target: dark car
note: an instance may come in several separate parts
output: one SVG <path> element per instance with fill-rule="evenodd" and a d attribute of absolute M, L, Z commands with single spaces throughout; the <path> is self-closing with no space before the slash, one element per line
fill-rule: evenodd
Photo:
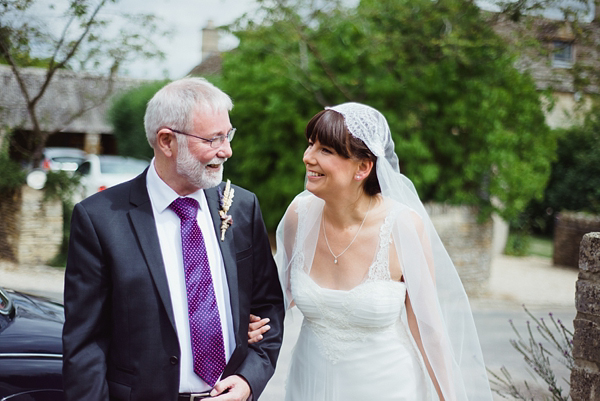
<path fill-rule="evenodd" d="M 64 319 L 64 310 L 62 305 L 45 298 L 0 288 L 0 401 L 63 401 L 62 380 L 62 345 L 61 338 Z"/>

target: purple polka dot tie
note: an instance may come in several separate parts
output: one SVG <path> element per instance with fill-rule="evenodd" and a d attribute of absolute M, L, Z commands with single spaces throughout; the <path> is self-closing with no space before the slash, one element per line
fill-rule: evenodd
<path fill-rule="evenodd" d="M 213 387 L 226 366 L 223 335 L 210 268 L 203 236 L 196 219 L 199 206 L 197 200 L 190 198 L 177 198 L 169 207 L 177 214 L 181 221 L 181 235 L 187 295 L 194 372 Z"/>

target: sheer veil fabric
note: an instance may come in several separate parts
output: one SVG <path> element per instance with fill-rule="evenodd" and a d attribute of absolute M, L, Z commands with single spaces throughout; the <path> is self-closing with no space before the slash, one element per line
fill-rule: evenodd
<path fill-rule="evenodd" d="M 425 351 L 446 401 L 481 400 L 492 400 L 489 384 L 478 338 L 467 296 L 455 268 L 410 180 L 401 173 L 390 130 L 384 116 L 376 110 L 366 105 L 355 103 L 345 103 L 328 109 L 341 114 L 351 135 L 362 140 L 377 157 L 376 170 L 383 197 L 395 201 L 399 210 L 392 232 L 393 242 L 402 267 L 408 295 L 417 320 Z M 312 263 L 319 235 L 324 202 L 305 190 L 294 199 L 277 229 L 277 247 L 276 260 L 280 275 L 280 279 L 288 308 L 293 304 L 290 284 L 291 266 L 300 264 L 308 271 Z M 303 209 L 302 224 L 298 224 L 298 212 L 299 206 Z"/>

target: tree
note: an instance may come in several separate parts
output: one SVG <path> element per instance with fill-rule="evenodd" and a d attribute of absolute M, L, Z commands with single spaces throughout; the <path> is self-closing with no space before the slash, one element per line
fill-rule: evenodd
<path fill-rule="evenodd" d="M 113 92 L 113 83 L 121 67 L 130 60 L 141 57 L 150 58 L 164 56 L 155 46 L 152 40 L 153 35 L 161 33 L 157 28 L 156 19 L 151 15 L 123 15 L 123 25 L 116 27 L 117 19 L 113 16 L 103 16 L 102 11 L 119 0 L 69 0 L 50 4 L 46 2 L 31 0 L 0 0 L 0 61 L 10 66 L 26 103 L 28 115 L 33 128 L 25 146 L 21 150 L 25 159 L 32 162 L 34 166 L 39 165 L 47 138 L 89 110 L 105 102 Z M 37 106 L 44 95 L 50 83 L 59 69 L 68 69 L 91 72 L 105 77 L 105 89 L 100 97 L 82 102 L 79 109 L 68 115 L 59 127 L 50 132 L 44 129 L 37 112 Z M 45 77 L 40 87 L 31 87 L 24 81 L 22 69 L 27 66 L 41 66 L 46 70 Z M 54 24 L 48 21 L 55 18 L 62 23 L 57 35 L 53 30 Z M 36 9 L 49 20 L 41 20 L 32 14 Z"/>
<path fill-rule="evenodd" d="M 255 190 L 264 208 L 268 227 L 273 229 L 291 199 L 302 187 L 304 168 L 301 159 L 306 143 L 303 132 L 308 119 L 325 106 L 348 101 L 362 102 L 377 108 L 386 116 L 393 134 L 402 170 L 415 184 L 423 200 L 479 205 L 483 219 L 495 210 L 508 219 L 514 218 L 533 197 L 540 197 L 548 177 L 556 143 L 555 138 L 546 125 L 538 93 L 530 76 L 518 72 L 513 66 L 515 59 L 504 43 L 491 29 L 472 2 L 461 0 L 434 2 L 427 0 L 363 0 L 355 9 L 325 2 L 327 7 L 311 8 L 304 3 L 279 0 L 272 3 L 262 1 L 262 22 L 241 21 L 233 28 L 240 41 L 239 47 L 225 56 L 220 84 L 236 103 L 231 120 L 241 129 L 233 144 L 235 156 L 227 168 L 231 178 Z"/>
<path fill-rule="evenodd" d="M 145 84 L 139 87 L 126 92 L 117 98 L 112 104 L 108 113 L 108 117 L 114 129 L 113 133 L 117 139 L 118 153 L 121 155 L 145 159 L 149 159 L 153 157 L 153 149 L 148 146 L 146 136 L 144 125 L 144 117 L 148 101 L 153 97 L 156 92 L 169 82 L 163 81 L 157 81 Z"/>

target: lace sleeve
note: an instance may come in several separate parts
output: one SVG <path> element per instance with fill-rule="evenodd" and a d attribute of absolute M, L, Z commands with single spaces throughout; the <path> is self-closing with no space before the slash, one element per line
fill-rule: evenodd
<path fill-rule="evenodd" d="M 298 206 L 299 200 L 295 199 L 288 208 L 278 226 L 276 234 L 276 245 L 277 249 L 275 259 L 277 265 L 281 287 L 284 294 L 286 307 L 290 308 L 293 304 L 291 289 L 291 265 L 293 257 L 295 245 L 295 241 L 298 227 Z"/>

